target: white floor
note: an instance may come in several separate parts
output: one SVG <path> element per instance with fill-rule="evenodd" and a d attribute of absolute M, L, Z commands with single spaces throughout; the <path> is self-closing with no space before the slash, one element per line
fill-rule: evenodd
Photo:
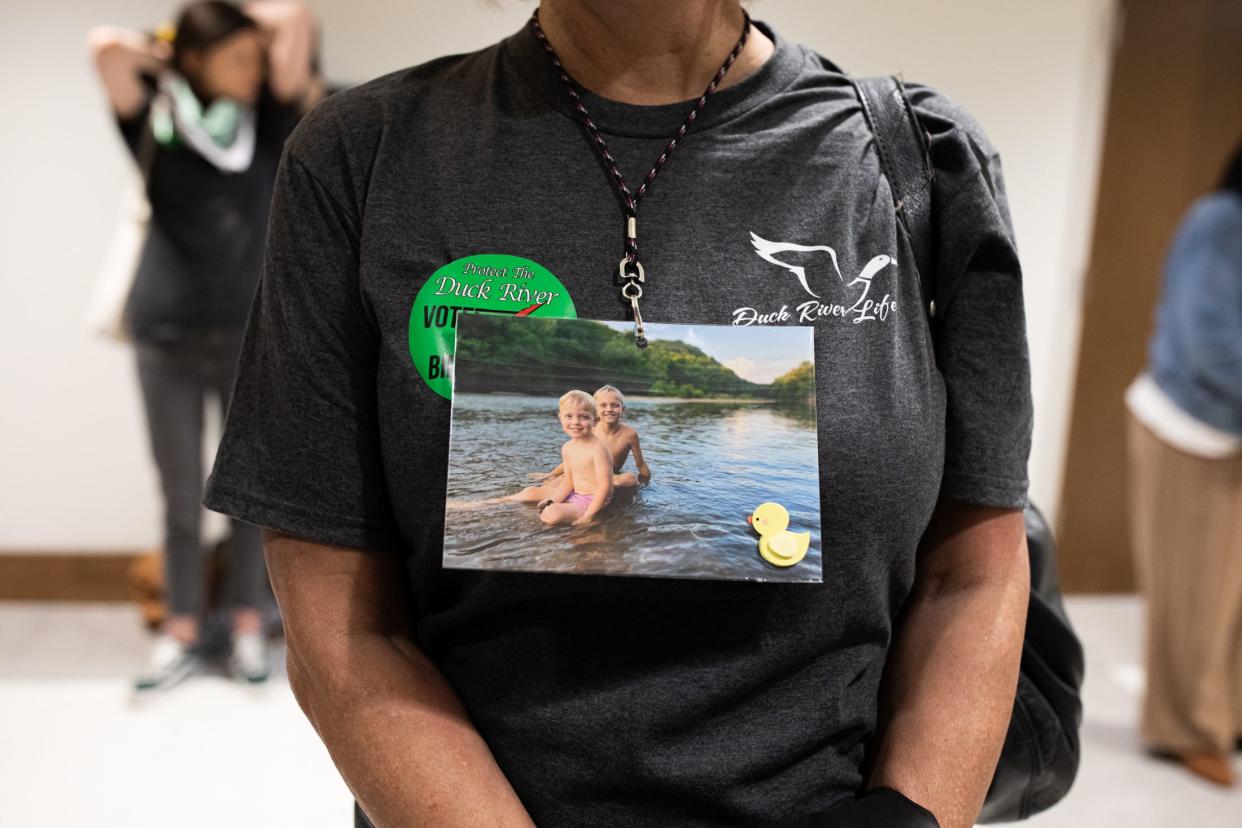
<path fill-rule="evenodd" d="M 252 691 L 213 674 L 197 677 L 166 696 L 136 704 L 128 689 L 128 678 L 144 656 L 148 640 L 133 609 L 122 605 L 0 603 L 0 825 L 58 828 L 272 826 L 343 828 L 352 824 L 352 800 L 317 737 L 297 707 L 282 676 L 260 691 Z M 1139 657 L 1140 610 L 1131 598 L 1077 598 L 1069 606 L 1088 651 L 1083 763 L 1075 789 L 1061 805 L 1029 822 L 1035 828 L 1099 826 L 1224 828 L 1242 825 L 1242 792 L 1221 792 L 1166 763 L 1146 759 L 1138 749 L 1133 728 L 1142 681 Z"/>
<path fill-rule="evenodd" d="M 1142 614 L 1139 601 L 1131 597 L 1077 597 L 1067 601 L 1069 615 L 1085 645 L 1087 670 L 1084 691 L 1085 720 L 1082 730 L 1083 758 L 1074 788 L 1062 803 L 1026 823 L 1034 828 L 1086 828 L 1122 826 L 1129 828 L 1163 828 L 1177 826 L 1200 828 L 1239 828 L 1242 824 L 1242 789 L 1227 791 L 1201 781 L 1171 763 L 1150 759 L 1141 750 L 1135 731 L 1143 682 L 1141 659 Z M 1242 757 L 1235 756 L 1235 767 L 1242 775 Z"/>

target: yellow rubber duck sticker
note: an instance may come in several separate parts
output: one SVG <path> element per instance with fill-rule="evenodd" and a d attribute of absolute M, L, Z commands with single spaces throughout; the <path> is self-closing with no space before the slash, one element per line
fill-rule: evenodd
<path fill-rule="evenodd" d="M 804 558 L 808 550 L 811 537 L 809 532 L 797 533 L 788 531 L 789 515 L 785 507 L 775 502 L 765 502 L 756 508 L 752 514 L 747 516 L 747 521 L 759 534 L 758 550 L 762 558 L 775 566 L 784 567 L 793 566 Z"/>

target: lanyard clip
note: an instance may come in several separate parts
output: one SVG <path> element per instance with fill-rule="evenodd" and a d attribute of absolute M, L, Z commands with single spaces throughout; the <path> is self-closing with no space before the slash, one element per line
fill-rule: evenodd
<path fill-rule="evenodd" d="M 645 272 L 642 263 L 636 259 L 632 261 L 627 257 L 622 258 L 619 263 L 619 277 L 623 283 L 634 282 L 641 284 L 645 283 Z M 627 271 L 627 264 L 631 267 L 633 271 Z"/>
<path fill-rule="evenodd" d="M 620 259 L 619 268 L 619 273 L 623 282 L 620 292 L 622 297 L 629 301 L 635 324 L 635 342 L 638 348 L 644 348 L 648 345 L 639 305 L 639 300 L 643 294 L 642 284 L 645 280 L 645 274 L 642 264 L 636 259 L 630 263 L 628 257 Z M 627 272 L 627 264 L 633 266 L 633 272 Z"/>
<path fill-rule="evenodd" d="M 630 299 L 631 307 L 635 323 L 635 343 L 637 347 L 641 349 L 646 348 L 648 343 L 645 334 L 645 329 L 639 307 L 638 300 L 642 292 L 641 287 L 631 282 L 626 285 L 622 290 L 622 294 Z M 638 292 L 635 294 L 628 294 L 626 289 L 632 286 Z"/>

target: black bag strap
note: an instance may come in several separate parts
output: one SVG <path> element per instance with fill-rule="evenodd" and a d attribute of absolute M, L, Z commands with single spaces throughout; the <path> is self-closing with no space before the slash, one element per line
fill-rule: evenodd
<path fill-rule="evenodd" d="M 138 169 L 143 182 L 144 188 L 149 185 L 156 149 L 156 144 L 152 127 L 148 117 L 144 122 L 137 155 Z"/>
<path fill-rule="evenodd" d="M 138 170 L 142 180 L 144 193 L 148 190 L 155 159 L 158 149 L 154 125 L 157 107 L 165 107 L 170 106 L 162 93 L 157 90 L 151 93 L 143 123 L 136 157 Z"/>
<path fill-rule="evenodd" d="M 1084 664 L 1082 647 L 1065 613 L 1056 574 L 1054 540 L 1043 517 L 1033 505 L 1027 505 L 1025 516 L 1032 582 L 1020 674 L 1013 715 L 980 819 L 983 823 L 1023 819 L 1045 809 L 1064 797 L 1076 775 L 1080 754 L 1081 698 Z M 931 325 L 935 316 L 935 239 L 931 229 L 933 167 L 930 158 L 930 137 L 918 121 L 899 77 L 877 77 L 852 81 L 875 142 L 883 174 L 888 181 L 900 227 L 905 231 L 915 258 L 923 304 Z"/>
<path fill-rule="evenodd" d="M 889 183 L 896 214 L 914 252 L 924 309 L 930 318 L 935 316 L 934 296 L 935 248 L 930 222 L 934 172 L 930 157 L 930 137 L 918 122 L 900 77 L 895 75 L 851 80 L 875 141 L 883 173 Z"/>

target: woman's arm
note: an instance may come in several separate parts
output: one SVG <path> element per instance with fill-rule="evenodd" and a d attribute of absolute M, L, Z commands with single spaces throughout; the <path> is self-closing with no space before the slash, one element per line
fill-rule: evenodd
<path fill-rule="evenodd" d="M 269 85 L 274 96 L 282 104 L 297 106 L 304 112 L 322 98 L 325 90 L 323 81 L 313 67 L 318 28 L 313 12 L 299 0 L 255 0 L 243 6 L 245 13 L 256 21 L 269 35 L 270 41 L 268 45 Z"/>
<path fill-rule="evenodd" d="M 412 625 L 405 567 L 398 555 L 314 544 L 267 530 L 264 538 L 267 564 L 284 623 L 288 649 L 288 674 L 294 696 L 318 733 L 347 784 L 377 828 L 423 825 L 452 826 L 478 825 L 531 826 L 532 821 L 445 678 L 408 635 Z"/>
<path fill-rule="evenodd" d="M 640 480 L 645 484 L 649 483 L 651 478 L 651 473 L 649 468 L 646 463 L 641 450 L 638 433 L 635 431 L 632 438 L 631 448 Z"/>
<path fill-rule="evenodd" d="M 933 812 L 943 828 L 966 828 L 974 824 L 993 776 L 1013 707 L 1029 597 L 1029 566 L 1022 512 L 941 501 L 921 545 L 915 585 L 896 636 L 885 678 L 879 744 L 868 787 L 892 787 Z"/>
<path fill-rule="evenodd" d="M 91 30 L 87 38 L 87 45 L 113 110 L 120 119 L 125 120 L 138 114 L 146 103 L 148 92 L 141 79 L 143 74 L 157 75 L 172 57 L 169 45 L 145 34 L 115 26 L 103 25 Z"/>

